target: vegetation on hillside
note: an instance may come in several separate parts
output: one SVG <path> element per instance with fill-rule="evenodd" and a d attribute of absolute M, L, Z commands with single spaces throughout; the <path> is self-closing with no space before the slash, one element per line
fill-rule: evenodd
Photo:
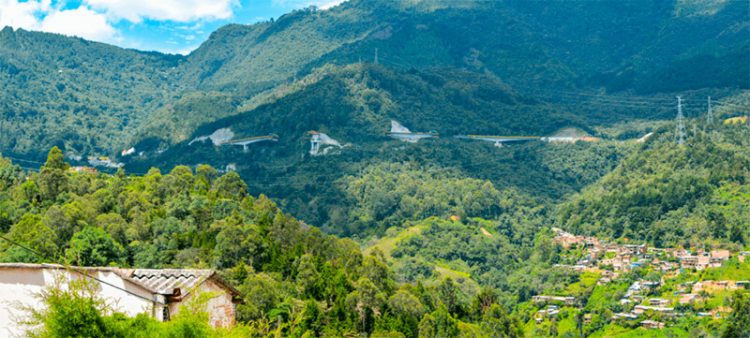
<path fill-rule="evenodd" d="M 414 337 L 433 335 L 425 332 L 472 332 L 489 335 L 499 327 L 516 330 L 506 312 L 491 300 L 479 306 L 455 305 L 458 292 L 450 279 L 429 287 L 418 283 L 397 283 L 380 253 L 363 255 L 355 242 L 326 235 L 316 228 L 301 223 L 283 212 L 265 196 L 251 197 L 245 184 L 234 171 L 221 176 L 210 166 L 201 166 L 194 171 L 182 165 L 165 174 L 153 169 L 146 176 L 127 176 L 120 172 L 114 175 L 70 172 L 59 148 L 53 148 L 39 173 L 24 174 L 7 161 L 2 162 L 3 185 L 0 195 L 4 228 L 0 230 L 9 241 L 0 242 L 0 262 L 63 262 L 75 265 L 110 265 L 156 268 L 177 267 L 204 267 L 218 269 L 226 279 L 242 292 L 245 302 L 238 306 L 238 320 L 256 329 L 259 335 L 308 336 L 339 336 L 360 333 Z M 118 317 L 106 317 L 101 325 L 156 325 L 141 317 L 131 323 Z M 89 300 L 86 315 L 101 319 L 94 310 L 96 304 Z M 58 298 L 71 296 L 57 293 L 52 301 L 66 309 Z M 52 308 L 52 320 L 59 319 Z"/>
<path fill-rule="evenodd" d="M 674 134 L 662 132 L 625 160 L 616 169 L 560 207 L 558 223 L 577 233 L 603 234 L 608 237 L 649 242 L 658 246 L 682 245 L 687 247 L 712 243 L 732 242 L 740 246 L 747 245 L 750 237 L 747 225 L 750 214 L 750 135 L 746 125 L 709 127 L 708 132 L 691 133 L 687 143 L 680 146 L 673 141 Z"/>

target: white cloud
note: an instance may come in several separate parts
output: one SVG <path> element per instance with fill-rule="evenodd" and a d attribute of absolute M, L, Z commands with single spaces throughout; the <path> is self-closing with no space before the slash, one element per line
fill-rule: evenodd
<path fill-rule="evenodd" d="M 14 28 L 38 29 L 40 22 L 36 15 L 49 9 L 50 4 L 50 0 L 42 1 L 33 1 L 21 2 L 17 0 L 0 0 L 0 27 L 10 26 Z"/>
<path fill-rule="evenodd" d="M 325 10 L 333 7 L 342 3 L 347 0 L 273 0 L 274 4 L 296 8 L 304 8 L 312 6 L 316 6 L 317 8 Z"/>
<path fill-rule="evenodd" d="M 104 14 L 98 13 L 85 7 L 80 7 L 76 9 L 59 11 L 53 11 L 45 16 L 40 25 L 40 30 L 48 32 L 60 33 L 65 35 L 76 36 L 91 40 L 106 42 L 113 42 L 119 39 L 117 30 L 107 22 L 107 18 Z"/>
<path fill-rule="evenodd" d="M 116 29 L 107 21 L 106 16 L 83 6 L 74 9 L 60 10 L 51 5 L 51 0 L 42 0 L 21 2 L 17 0 L 0 0 L 0 27 L 10 26 L 16 29 L 19 28 L 49 32 L 81 37 L 86 39 L 104 42 L 115 42 L 119 40 L 119 35 Z"/>
<path fill-rule="evenodd" d="M 105 12 L 111 19 L 116 20 L 124 19 L 134 23 L 138 23 L 145 19 L 150 19 L 159 21 L 163 21 L 167 20 L 181 22 L 188 22 L 198 20 L 225 19 L 230 18 L 233 14 L 233 7 L 239 4 L 236 0 L 84 0 L 91 8 Z"/>

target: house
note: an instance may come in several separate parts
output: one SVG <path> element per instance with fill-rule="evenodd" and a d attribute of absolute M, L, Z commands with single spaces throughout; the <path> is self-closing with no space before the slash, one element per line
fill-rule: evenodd
<path fill-rule="evenodd" d="M 712 267 L 720 267 L 722 263 L 730 258 L 731 258 L 731 254 L 729 250 L 714 250 L 710 252 L 710 263 Z"/>
<path fill-rule="evenodd" d="M 67 267 L 55 264 L 1 263 L 0 268 L 0 336 L 20 336 L 27 328 L 19 323 L 27 314 L 21 309 L 30 307 L 37 308 L 41 305 L 37 295 L 47 287 L 56 286 L 64 287 L 70 281 L 86 279 L 94 283 L 95 294 L 115 310 L 129 316 L 145 313 L 160 321 L 166 321 L 180 311 L 180 305 L 194 297 L 194 295 L 209 292 L 212 297 L 207 304 L 210 324 L 215 327 L 229 327 L 234 325 L 236 305 L 239 301 L 239 292 L 221 280 L 214 270 L 165 269 L 128 269 L 112 267 Z"/>
<path fill-rule="evenodd" d="M 645 328 L 652 329 L 661 329 L 665 327 L 664 323 L 651 320 L 645 320 L 640 322 L 641 326 Z"/>
<path fill-rule="evenodd" d="M 641 305 L 637 305 L 636 307 L 635 305 L 633 312 L 636 314 L 642 314 L 647 311 L 651 310 L 652 311 L 667 314 L 671 314 L 674 312 L 674 308 L 668 307 L 647 306 Z"/>
<path fill-rule="evenodd" d="M 550 305 L 544 310 L 539 310 L 535 315 L 535 319 L 537 323 L 538 323 L 542 322 L 545 318 L 549 317 L 550 318 L 556 317 L 559 312 L 560 312 L 558 307 L 554 305 Z"/>
<path fill-rule="evenodd" d="M 572 305 L 576 302 L 574 297 L 559 296 L 554 296 L 538 295 L 532 297 L 533 302 L 537 303 L 552 302 L 557 302 L 562 303 L 566 305 Z"/>
<path fill-rule="evenodd" d="M 652 298 L 648 300 L 648 301 L 651 306 L 662 307 L 666 307 L 671 304 L 671 301 L 666 299 L 658 298 Z"/>
<path fill-rule="evenodd" d="M 683 294 L 681 295 L 679 300 L 679 304 L 689 304 L 693 302 L 698 296 L 698 295 L 691 293 L 689 294 Z"/>
<path fill-rule="evenodd" d="M 693 293 L 698 293 L 702 291 L 706 291 L 708 293 L 713 293 L 724 290 L 735 290 L 742 287 L 737 285 L 737 282 L 729 280 L 722 280 L 718 281 L 702 281 L 695 284 L 692 289 Z"/>
<path fill-rule="evenodd" d="M 681 268 L 686 269 L 690 269 L 703 270 L 709 266 L 712 258 L 708 255 L 698 255 L 696 256 L 684 256 L 680 258 Z"/>
<path fill-rule="evenodd" d="M 618 319 L 633 320 L 638 318 L 639 316 L 638 314 L 632 313 L 616 313 L 613 317 L 613 319 Z"/>

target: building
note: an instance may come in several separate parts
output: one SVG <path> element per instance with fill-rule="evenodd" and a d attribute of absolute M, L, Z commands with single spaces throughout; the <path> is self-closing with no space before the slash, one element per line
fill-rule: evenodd
<path fill-rule="evenodd" d="M 689 304 L 695 301 L 698 297 L 698 295 L 691 293 L 687 294 L 684 294 L 680 295 L 679 302 L 679 304 Z"/>
<path fill-rule="evenodd" d="M 556 317 L 559 313 L 560 312 L 558 307 L 554 305 L 550 305 L 546 308 L 548 309 L 540 310 L 535 314 L 535 319 L 537 323 L 541 323 L 545 318 L 551 318 Z"/>
<path fill-rule="evenodd" d="M 618 320 L 616 319 L 632 320 L 636 319 L 640 316 L 638 314 L 632 313 L 624 313 L 620 312 L 622 313 L 616 313 L 613 317 L 613 319 Z"/>
<path fill-rule="evenodd" d="M 668 307 L 670 304 L 671 306 L 671 301 L 666 299 L 658 298 L 652 298 L 648 300 L 648 301 L 651 306 L 662 307 Z"/>
<path fill-rule="evenodd" d="M 745 262 L 746 258 L 749 257 L 750 257 L 750 251 L 742 251 L 741 253 L 740 251 L 738 258 L 739 262 Z"/>
<path fill-rule="evenodd" d="M 720 267 L 724 261 L 725 261 L 731 258 L 731 254 L 729 250 L 714 250 L 710 252 L 710 263 L 712 267 Z"/>
<path fill-rule="evenodd" d="M 575 298 L 567 296 L 552 296 L 542 295 L 538 295 L 532 297 L 533 302 L 538 303 L 549 303 L 553 302 L 562 303 L 566 305 L 575 305 Z"/>
<path fill-rule="evenodd" d="M 56 286 L 64 287 L 68 282 L 85 278 L 95 283 L 96 294 L 116 311 L 132 316 L 142 313 L 147 313 L 157 320 L 166 321 L 179 312 L 180 305 L 191 299 L 194 295 L 209 292 L 212 296 L 207 305 L 210 323 L 213 327 L 230 327 L 234 325 L 236 305 L 239 301 L 239 292 L 222 281 L 213 270 L 165 269 L 129 269 L 110 267 L 66 267 L 54 264 L 1 263 L 0 268 L 0 336 L 21 336 L 26 329 L 20 322 L 26 315 L 22 308 L 39 308 L 40 300 L 36 296 L 47 287 Z"/>
<path fill-rule="evenodd" d="M 674 308 L 668 307 L 646 306 L 642 305 L 638 305 L 634 307 L 633 313 L 638 314 L 642 314 L 647 311 L 652 311 L 665 314 L 673 314 L 674 312 Z"/>
<path fill-rule="evenodd" d="M 710 294 L 725 290 L 734 290 L 745 287 L 741 285 L 737 286 L 737 282 L 729 280 L 721 280 L 719 281 L 703 281 L 695 283 L 692 289 L 692 293 L 698 293 L 704 291 Z"/>
<path fill-rule="evenodd" d="M 686 269 L 690 269 L 703 270 L 708 267 L 709 267 L 711 259 L 710 255 L 699 255 L 695 256 L 684 256 L 680 257 L 680 262 L 681 268 Z"/>
<path fill-rule="evenodd" d="M 640 322 L 641 326 L 645 328 L 652 329 L 662 329 L 666 326 L 665 325 L 664 323 L 651 320 L 645 320 Z"/>

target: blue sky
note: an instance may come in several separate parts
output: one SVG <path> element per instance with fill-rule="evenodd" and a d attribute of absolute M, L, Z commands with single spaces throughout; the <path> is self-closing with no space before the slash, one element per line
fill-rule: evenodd
<path fill-rule="evenodd" d="M 141 50 L 154 50 L 170 53 L 187 53 L 196 48 L 217 28 L 228 23 L 236 23 L 249 24 L 274 18 L 293 10 L 314 5 L 324 9 L 334 6 L 344 0 L 0 0 L 0 27 L 8 26 L 30 30 L 59 33 Z"/>

